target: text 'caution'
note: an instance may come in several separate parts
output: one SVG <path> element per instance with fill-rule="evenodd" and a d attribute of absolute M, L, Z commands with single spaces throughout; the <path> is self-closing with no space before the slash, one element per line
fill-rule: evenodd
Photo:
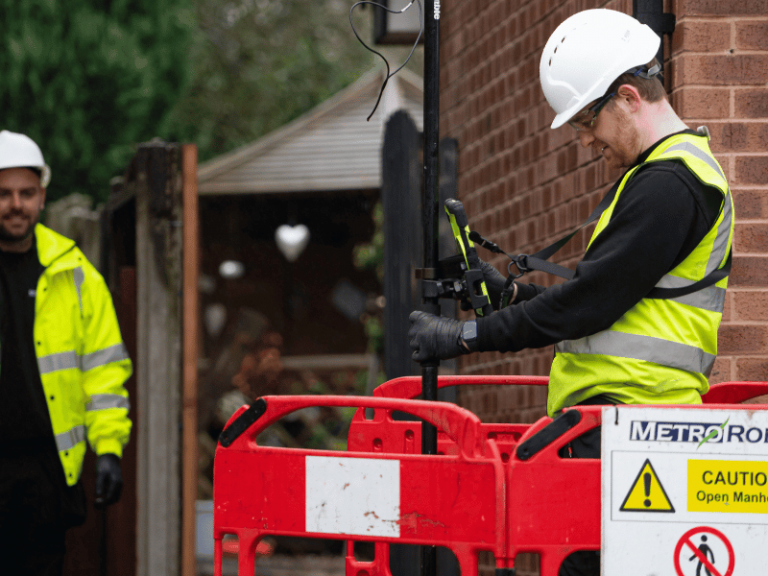
<path fill-rule="evenodd" d="M 688 510 L 699 512 L 744 513 L 768 514 L 768 462 L 728 460 L 688 460 Z"/>

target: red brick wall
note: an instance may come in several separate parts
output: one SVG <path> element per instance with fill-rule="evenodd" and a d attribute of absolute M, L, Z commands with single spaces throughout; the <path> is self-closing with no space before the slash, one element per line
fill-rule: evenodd
<path fill-rule="evenodd" d="M 768 380 L 768 221 L 768 74 L 768 0 L 722 2 L 714 0 L 678 0 L 670 4 L 679 19 L 672 41 L 671 79 L 673 83 L 672 102 L 679 115 L 692 126 L 707 124 L 712 134 L 712 149 L 729 178 L 737 214 L 733 265 L 723 321 L 719 334 L 719 354 L 711 378 L 712 382 L 732 380 Z"/>
<path fill-rule="evenodd" d="M 609 8 L 631 13 L 631 0 L 443 0 L 441 22 L 441 136 L 457 137 L 459 144 L 459 195 L 470 216 L 470 225 L 511 252 L 533 252 L 561 237 L 583 222 L 619 173 L 610 171 L 591 152 L 580 147 L 570 129 L 549 130 L 553 115 L 539 87 L 538 64 L 544 44 L 555 27 L 569 15 L 588 8 Z M 665 0 L 665 10 L 677 15 L 677 28 L 667 46 L 666 82 L 675 111 L 693 128 L 706 123 L 713 136 L 711 145 L 732 186 L 737 215 L 734 263 L 719 343 L 720 352 L 711 380 L 765 380 L 768 376 L 768 153 L 768 0 Z M 544 414 L 545 390 L 515 390 L 478 387 L 460 392 L 460 402 L 486 421 L 530 422 Z M 553 354 L 552 347 L 513 354 L 486 353 L 460 358 L 462 373 L 491 374 L 548 374 Z M 579 233 L 554 259 L 572 268 L 583 254 L 592 227 Z M 529 281 L 547 285 L 560 280 L 537 273 L 527 276 Z M 486 253 L 482 256 L 503 270 L 506 260 Z"/>
<path fill-rule="evenodd" d="M 568 128 L 549 130 L 553 115 L 539 87 L 538 64 L 544 44 L 555 27 L 569 15 L 588 8 L 609 8 L 631 13 L 631 0 L 443 0 L 441 22 L 441 136 L 457 137 L 459 144 L 459 195 L 469 213 L 471 226 L 510 251 L 531 253 L 560 238 L 584 221 L 619 173 L 610 171 L 588 151 L 581 148 Z M 666 84 L 675 110 L 693 129 L 705 123 L 713 135 L 711 145 L 732 186 L 737 214 L 733 269 L 719 341 L 719 355 L 711 380 L 768 380 L 768 108 L 768 0 L 665 0 L 665 10 L 677 15 L 677 27 L 667 45 Z M 488 422 L 531 422 L 545 414 L 546 390 L 479 387 L 460 391 L 460 403 Z M 548 374 L 553 354 L 552 347 L 513 354 L 487 353 L 460 358 L 460 372 L 479 374 Z M 572 268 L 583 255 L 592 227 L 579 233 L 554 259 Z M 535 557 L 519 558 L 518 574 L 536 573 Z M 547 285 L 559 280 L 537 273 L 528 276 L 529 281 Z M 503 271 L 506 260 L 486 253 L 482 256 Z M 483 573 L 492 574 L 492 557 L 483 560 Z"/>

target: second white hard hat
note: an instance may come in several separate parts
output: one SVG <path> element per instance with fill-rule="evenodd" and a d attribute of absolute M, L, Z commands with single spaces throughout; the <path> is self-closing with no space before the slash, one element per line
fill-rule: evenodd
<path fill-rule="evenodd" d="M 45 162 L 41 151 L 37 144 L 28 136 L 4 130 L 0 132 L 0 169 L 26 167 L 40 169 L 41 179 L 41 186 L 46 188 L 49 183 L 51 175 L 50 169 Z"/>
<path fill-rule="evenodd" d="M 540 62 L 540 78 L 542 89 L 548 102 L 557 114 L 551 126 L 554 129 L 564 124 L 590 102 L 604 95 L 614 80 L 629 69 L 649 63 L 657 53 L 661 39 L 651 28 L 625 13 L 605 9 L 594 9 L 580 12 L 568 18 L 556 28 L 546 44 Z"/>

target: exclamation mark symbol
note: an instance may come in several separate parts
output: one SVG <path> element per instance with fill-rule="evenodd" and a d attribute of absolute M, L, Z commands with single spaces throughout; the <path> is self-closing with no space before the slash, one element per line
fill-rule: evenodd
<path fill-rule="evenodd" d="M 651 506 L 651 502 L 649 498 L 650 494 L 651 478 L 651 473 L 647 472 L 643 474 L 644 485 L 644 489 L 646 498 L 644 502 L 645 507 L 647 508 Z"/>

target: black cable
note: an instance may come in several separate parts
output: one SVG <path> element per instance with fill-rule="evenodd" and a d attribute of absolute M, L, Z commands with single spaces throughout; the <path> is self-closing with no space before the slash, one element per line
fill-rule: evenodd
<path fill-rule="evenodd" d="M 349 19 L 352 30 L 358 40 L 366 49 L 380 57 L 385 63 L 387 70 L 387 75 L 384 80 L 374 107 L 367 119 L 369 121 L 375 112 L 379 104 L 385 88 L 390 78 L 399 72 L 408 62 L 412 56 L 420 40 L 424 27 L 422 6 L 420 0 L 415 0 L 419 10 L 419 16 L 420 30 L 415 42 L 408 56 L 401 66 L 397 68 L 394 72 L 390 72 L 390 66 L 387 60 L 383 55 L 366 44 L 361 38 L 355 28 L 352 18 L 352 12 L 358 5 L 368 4 L 379 7 L 387 12 L 394 14 L 401 14 L 408 10 L 413 4 L 413 0 L 405 7 L 400 10 L 391 9 L 379 3 L 368 0 L 363 0 L 355 3 L 350 9 L 349 14 Z"/>

